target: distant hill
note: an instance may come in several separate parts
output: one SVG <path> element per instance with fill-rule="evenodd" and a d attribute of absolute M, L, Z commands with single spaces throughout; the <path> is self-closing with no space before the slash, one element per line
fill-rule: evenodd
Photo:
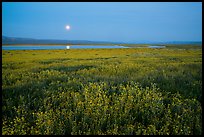
<path fill-rule="evenodd" d="M 153 41 L 135 41 L 130 43 L 135 44 L 187 44 L 198 45 L 202 45 L 202 42 L 200 41 L 167 41 L 163 42 Z"/>
<path fill-rule="evenodd" d="M 26 38 L 22 38 L 12 37 L 2 36 L 2 44 L 121 44 L 118 42 L 113 42 L 101 41 L 97 41 L 81 40 L 62 40 L 46 39 L 38 39 Z"/>
<path fill-rule="evenodd" d="M 40 39 L 26 38 L 10 37 L 6 36 L 2 36 L 2 44 L 191 44 L 202 45 L 202 42 L 198 41 L 178 41 L 160 42 L 145 41 L 141 41 L 127 42 L 118 42 L 102 41 L 98 41 L 80 40 L 63 40 L 45 39 Z"/>
<path fill-rule="evenodd" d="M 160 44 L 187 44 L 198 45 L 202 45 L 202 42 L 200 41 L 172 41 L 168 42 L 163 42 Z"/>

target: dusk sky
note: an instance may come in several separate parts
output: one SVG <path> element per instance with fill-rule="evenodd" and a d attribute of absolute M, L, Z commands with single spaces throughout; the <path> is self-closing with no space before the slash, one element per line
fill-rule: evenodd
<path fill-rule="evenodd" d="M 44 39 L 82 40 L 105 41 L 126 42 L 149 41 L 158 41 L 162 42 L 167 41 L 202 41 L 202 2 L 135 2 L 60 2 L 2 2 L 2 36 Z M 65 25 L 70 25 L 70 30 L 65 29 Z"/>

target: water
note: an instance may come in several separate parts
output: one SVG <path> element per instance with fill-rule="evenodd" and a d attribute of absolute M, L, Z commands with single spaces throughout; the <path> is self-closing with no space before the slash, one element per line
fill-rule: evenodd
<path fill-rule="evenodd" d="M 159 46 L 153 45 L 155 46 L 152 45 L 147 47 L 150 48 L 166 48 L 166 46 Z"/>
<path fill-rule="evenodd" d="M 2 49 L 5 50 L 39 50 L 48 49 L 46 50 L 55 49 L 102 49 L 106 48 L 104 49 L 119 48 L 129 48 L 129 47 L 114 45 L 73 45 L 69 46 L 63 45 L 37 45 L 39 46 L 33 45 L 24 45 L 8 46 L 4 46 L 3 44 Z M 145 48 L 167 48 L 165 46 L 151 45 L 149 46 Z M 146 47 L 135 47 L 138 48 L 144 48 Z"/>
<path fill-rule="evenodd" d="M 127 47 L 115 45 L 114 46 L 112 45 L 87 45 L 85 46 L 77 45 L 75 46 L 70 46 L 70 49 L 93 49 L 91 48 L 96 49 L 94 48 L 98 49 L 107 48 L 105 49 L 110 48 L 129 48 Z"/>
<path fill-rule="evenodd" d="M 2 46 L 2 49 L 5 50 L 33 50 L 48 49 L 64 49 L 67 47 L 65 46 L 37 46 L 29 45 L 25 45 L 23 46 Z"/>
<path fill-rule="evenodd" d="M 40 45 L 36 46 L 32 45 L 25 45 L 21 46 L 23 45 L 9 46 L 4 46 L 3 44 L 2 49 L 5 50 L 34 50 L 49 49 L 96 49 L 111 48 L 129 48 L 127 47 L 115 45 L 114 46 L 112 45 L 73 45 L 69 46 L 61 45 L 51 45 L 53 46 L 47 45 Z"/>

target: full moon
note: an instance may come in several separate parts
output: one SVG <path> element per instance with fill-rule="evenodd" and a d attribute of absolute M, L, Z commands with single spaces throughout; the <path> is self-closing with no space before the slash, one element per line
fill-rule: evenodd
<path fill-rule="evenodd" d="M 65 28 L 68 30 L 70 29 L 70 26 L 68 25 L 67 24 Z"/>

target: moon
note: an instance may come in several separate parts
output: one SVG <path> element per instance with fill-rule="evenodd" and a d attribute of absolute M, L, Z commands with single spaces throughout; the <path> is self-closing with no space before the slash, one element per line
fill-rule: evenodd
<path fill-rule="evenodd" d="M 65 30 L 70 30 L 70 26 L 68 25 L 67 24 L 65 28 L 67 29 Z"/>

